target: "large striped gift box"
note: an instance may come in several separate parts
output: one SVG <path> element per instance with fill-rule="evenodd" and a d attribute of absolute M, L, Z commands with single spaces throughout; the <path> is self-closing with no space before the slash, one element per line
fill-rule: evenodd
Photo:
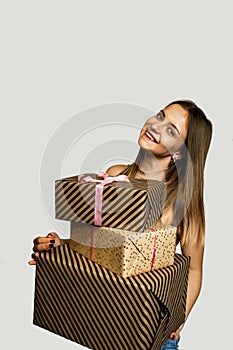
<path fill-rule="evenodd" d="M 159 268 L 165 267 L 173 264 L 176 246 L 176 242 L 177 238 L 176 234 L 177 228 L 173 226 L 165 226 L 161 222 L 143 232 L 135 232 L 114 228 L 98 227 L 84 223 L 76 222 L 71 222 L 71 238 L 70 245 L 72 249 L 101 265 L 122 276 L 126 277 Z"/>
<path fill-rule="evenodd" d="M 121 277 L 113 273 L 70 249 L 69 244 L 65 244 L 48 251 L 42 252 L 36 268 L 34 311 L 33 324 L 94 350 L 159 350 L 161 346 L 168 338 L 171 332 L 175 330 L 184 322 L 189 262 L 189 258 L 176 254 L 174 264 L 168 267 L 126 278 Z"/>
<path fill-rule="evenodd" d="M 102 198 L 102 223 L 98 226 L 115 227 L 122 229 L 139 232 L 144 230 L 155 224 L 161 215 L 163 201 L 165 197 L 165 184 L 159 181 L 149 180 L 130 179 L 130 182 L 113 182 L 104 186 Z M 96 224 L 94 220 L 95 210 L 95 203 L 96 183 L 90 182 L 81 182 L 81 175 L 55 180 L 55 218 L 68 221 L 82 221 L 91 224 Z M 94 179 L 96 179 L 97 174 L 84 174 Z"/>

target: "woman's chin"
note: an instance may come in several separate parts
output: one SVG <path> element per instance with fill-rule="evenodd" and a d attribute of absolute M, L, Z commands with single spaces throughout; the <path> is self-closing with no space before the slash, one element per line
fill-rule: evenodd
<path fill-rule="evenodd" d="M 142 148 L 146 150 L 151 150 L 152 152 L 152 150 L 154 146 L 155 145 L 151 142 L 153 141 L 148 140 L 143 137 L 144 138 L 140 138 L 138 141 L 138 145 Z"/>

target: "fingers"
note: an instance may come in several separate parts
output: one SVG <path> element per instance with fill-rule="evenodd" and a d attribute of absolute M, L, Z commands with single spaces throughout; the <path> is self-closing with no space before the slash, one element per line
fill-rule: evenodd
<path fill-rule="evenodd" d="M 58 235 L 54 232 L 50 232 L 46 237 L 42 236 L 36 237 L 33 241 L 34 245 L 33 250 L 35 252 L 46 250 L 48 250 L 60 244 L 60 239 Z"/>
<path fill-rule="evenodd" d="M 34 260 L 38 260 L 40 256 L 40 255 L 37 251 L 36 253 L 32 253 L 31 258 Z"/>
<path fill-rule="evenodd" d="M 39 258 L 39 253 L 33 253 L 31 256 L 33 260 L 29 261 L 28 264 L 31 265 L 36 265 L 37 261 Z"/>
<path fill-rule="evenodd" d="M 51 241 L 49 242 L 54 244 L 54 247 L 56 247 L 60 245 L 61 244 L 61 240 L 59 236 L 56 232 L 51 232 L 47 235 L 47 239 L 48 238 L 52 239 L 50 240 Z"/>
<path fill-rule="evenodd" d="M 31 256 L 33 260 L 29 261 L 28 264 L 31 265 L 36 265 L 36 263 L 40 256 L 40 252 L 43 251 L 48 250 L 55 247 L 59 246 L 61 243 L 61 241 L 57 233 L 55 232 L 49 232 L 46 237 L 42 236 L 36 237 L 33 241 L 34 245 L 32 249 L 34 252 Z"/>
<path fill-rule="evenodd" d="M 37 261 L 33 260 L 32 260 L 27 263 L 30 265 L 36 265 L 37 263 Z"/>
<path fill-rule="evenodd" d="M 39 260 L 40 255 L 37 251 L 36 253 L 32 253 L 31 258 L 34 260 L 29 261 L 28 264 L 31 265 L 36 265 L 38 258 Z"/>
<path fill-rule="evenodd" d="M 53 238 L 54 239 L 58 238 L 58 234 L 55 232 L 51 232 L 49 233 L 48 233 L 47 237 L 49 238 Z"/>
<path fill-rule="evenodd" d="M 42 243 L 38 242 L 38 244 L 35 244 L 34 242 L 33 251 L 35 252 L 39 252 L 44 250 L 48 250 L 54 247 L 55 240 L 50 240 L 49 237 L 45 243 Z"/>
<path fill-rule="evenodd" d="M 33 243 L 37 244 L 40 243 L 45 243 L 49 241 L 51 239 L 57 239 L 58 237 L 58 236 L 55 232 L 51 232 L 46 236 L 42 236 L 36 237 L 33 241 Z"/>
<path fill-rule="evenodd" d="M 48 243 L 49 242 L 51 238 L 49 237 L 50 238 L 46 237 L 36 237 L 33 241 L 33 243 L 37 245 L 38 244 L 44 243 Z"/>

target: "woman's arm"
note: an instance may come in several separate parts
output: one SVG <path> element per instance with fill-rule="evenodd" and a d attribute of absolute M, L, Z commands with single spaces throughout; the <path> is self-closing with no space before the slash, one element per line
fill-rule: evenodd
<path fill-rule="evenodd" d="M 191 257 L 189 274 L 188 287 L 187 295 L 186 312 L 186 318 L 187 318 L 199 295 L 201 289 L 202 281 L 202 268 L 203 264 L 204 246 L 199 242 L 188 242 L 185 246 L 181 248 L 183 254 Z"/>
<path fill-rule="evenodd" d="M 202 269 L 203 263 L 204 247 L 201 242 L 194 242 L 190 239 L 185 245 L 186 246 L 181 247 L 182 252 L 185 256 L 189 256 L 191 257 L 189 274 L 187 294 L 186 311 L 185 320 L 187 318 L 197 299 L 199 295 L 201 289 L 202 281 Z M 183 324 L 178 330 L 170 335 L 170 338 L 177 340 L 180 332 L 183 327 Z"/>

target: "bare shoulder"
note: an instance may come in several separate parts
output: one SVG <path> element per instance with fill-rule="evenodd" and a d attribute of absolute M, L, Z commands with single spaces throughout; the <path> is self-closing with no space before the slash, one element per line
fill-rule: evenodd
<path fill-rule="evenodd" d="M 167 209 L 163 211 L 161 219 L 160 219 L 163 224 L 168 225 L 172 225 L 173 219 L 173 210 L 174 209 L 170 208 L 168 209 Z"/>
<path fill-rule="evenodd" d="M 122 172 L 126 169 L 127 165 L 122 164 L 118 164 L 116 165 L 111 166 L 105 171 L 111 176 L 116 176 Z"/>

